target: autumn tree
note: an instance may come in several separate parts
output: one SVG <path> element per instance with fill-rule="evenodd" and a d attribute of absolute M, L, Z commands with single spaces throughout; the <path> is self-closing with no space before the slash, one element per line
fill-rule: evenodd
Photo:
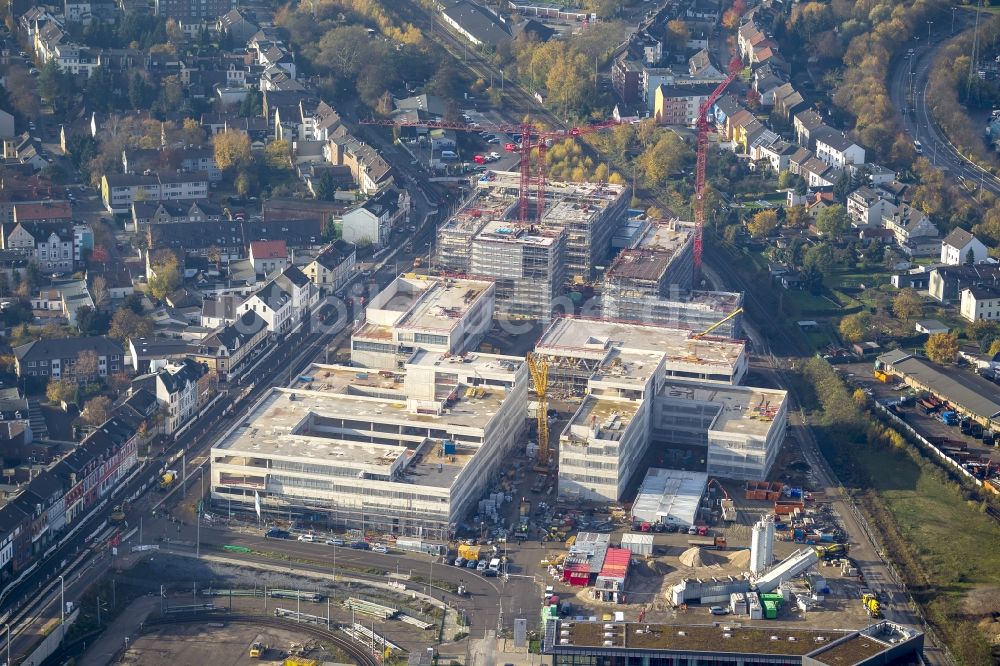
<path fill-rule="evenodd" d="M 110 417 L 113 404 L 111 400 L 105 396 L 97 396 L 85 402 L 81 415 L 81 419 L 87 424 L 96 427 L 106 422 Z"/>
<path fill-rule="evenodd" d="M 804 206 L 799 205 L 790 207 L 785 210 L 785 226 L 792 228 L 805 228 L 809 226 L 811 219 Z"/>
<path fill-rule="evenodd" d="M 187 145 L 199 146 L 205 142 L 205 132 L 198 121 L 192 118 L 185 118 L 182 127 L 183 139 Z"/>
<path fill-rule="evenodd" d="M 148 281 L 150 292 L 154 297 L 161 300 L 174 291 L 181 283 L 179 263 L 175 254 L 168 250 L 156 254 L 151 261 L 152 274 Z"/>
<path fill-rule="evenodd" d="M 953 363 L 956 359 L 959 347 L 957 336 L 949 333 L 939 333 L 930 335 L 925 345 L 925 352 L 928 358 L 936 363 L 947 364 Z"/>
<path fill-rule="evenodd" d="M 691 158 L 693 154 L 689 146 L 673 132 L 663 132 L 656 142 L 645 149 L 638 159 L 638 166 L 648 184 L 655 187 L 664 185 L 670 177 L 680 171 Z"/>
<path fill-rule="evenodd" d="M 233 130 L 229 130 L 217 134 L 212 138 L 214 155 L 217 167 L 222 171 L 231 172 L 250 161 L 251 155 L 251 148 L 249 136 L 245 133 Z"/>
<path fill-rule="evenodd" d="M 847 316 L 842 319 L 838 327 L 840 334 L 846 342 L 853 343 L 862 342 L 869 334 L 871 326 L 870 318 L 867 313 L 862 312 L 856 314 Z"/>
<path fill-rule="evenodd" d="M 902 289 L 894 299 L 892 305 L 893 314 L 897 317 L 904 320 L 908 320 L 921 315 L 923 308 L 923 303 L 918 293 L 913 289 Z"/>
<path fill-rule="evenodd" d="M 98 276 L 93 279 L 90 289 L 90 292 L 95 305 L 99 309 L 104 307 L 108 302 L 110 297 L 110 293 L 108 288 L 106 279 L 102 276 Z"/>
<path fill-rule="evenodd" d="M 773 210 L 763 210 L 756 213 L 747 224 L 747 228 L 752 237 L 757 238 L 765 238 L 771 235 L 777 229 L 778 225 L 777 213 Z"/>
<path fill-rule="evenodd" d="M 284 139 L 269 142 L 265 148 L 265 158 L 267 166 L 273 169 L 288 169 L 291 165 L 290 157 L 291 153 L 291 147 L 289 142 Z"/>
<path fill-rule="evenodd" d="M 82 383 L 86 383 L 91 381 L 98 376 L 98 358 L 96 352 L 89 350 L 84 350 L 78 353 L 74 368 L 74 373 L 78 381 Z"/>
<path fill-rule="evenodd" d="M 146 337 L 152 334 L 153 328 L 153 324 L 148 318 L 138 315 L 130 309 L 126 308 L 122 308 L 117 310 L 112 318 L 111 325 L 108 332 L 109 337 L 123 341 Z"/>
<path fill-rule="evenodd" d="M 76 382 L 70 379 L 64 378 L 54 379 L 49 381 L 46 387 L 46 396 L 49 402 L 57 404 L 64 402 L 68 403 L 75 400 L 78 387 Z"/>
<path fill-rule="evenodd" d="M 690 30 L 685 22 L 680 19 L 674 19 L 667 23 L 663 46 L 665 51 L 683 51 L 691 36 Z"/>

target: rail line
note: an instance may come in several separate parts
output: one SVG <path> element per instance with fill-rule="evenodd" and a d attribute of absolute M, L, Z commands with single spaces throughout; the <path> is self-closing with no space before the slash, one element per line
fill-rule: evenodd
<path fill-rule="evenodd" d="M 160 626 L 202 623 L 215 621 L 239 624 L 250 624 L 254 626 L 288 630 L 304 633 L 333 645 L 343 651 L 360 666 L 378 666 L 382 662 L 368 650 L 355 641 L 346 639 L 336 633 L 333 629 L 329 631 L 322 627 L 305 622 L 295 622 L 267 616 L 244 614 L 195 614 L 147 621 L 143 626 L 143 631 Z M 337 630 L 342 626 L 338 622 Z"/>

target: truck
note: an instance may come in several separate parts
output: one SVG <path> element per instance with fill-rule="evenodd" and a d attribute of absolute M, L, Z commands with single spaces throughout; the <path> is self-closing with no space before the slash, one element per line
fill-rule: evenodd
<path fill-rule="evenodd" d="M 946 425 L 950 426 L 954 426 L 959 424 L 959 419 L 958 414 L 954 411 L 950 410 L 948 411 L 941 412 L 940 416 L 940 420 Z"/>
<path fill-rule="evenodd" d="M 519 516 L 525 517 L 530 515 L 532 503 L 528 500 L 526 498 L 522 498 L 519 511 Z"/>
<path fill-rule="evenodd" d="M 863 606 L 870 617 L 874 619 L 882 618 L 881 605 L 876 593 L 875 593 L 870 590 L 864 590 L 861 597 Z"/>
<path fill-rule="evenodd" d="M 880 382 L 884 383 L 888 383 L 894 380 L 894 376 L 881 370 L 874 370 L 874 378 Z"/>
<path fill-rule="evenodd" d="M 418 257 L 413 260 L 413 266 L 414 268 L 418 268 L 422 267 L 423 261 L 421 257 Z"/>
<path fill-rule="evenodd" d="M 177 472 L 172 470 L 168 470 L 161 475 L 159 483 L 159 488 L 162 490 L 166 490 L 173 486 L 173 485 L 176 480 Z"/>
<path fill-rule="evenodd" d="M 463 544 L 458 547 L 458 556 L 468 561 L 475 561 L 480 559 L 481 546 L 476 545 L 471 545 Z"/>
<path fill-rule="evenodd" d="M 112 523 L 121 523 L 125 521 L 126 515 L 124 509 L 122 505 L 114 505 L 110 518 Z"/>
<path fill-rule="evenodd" d="M 493 557 L 489 563 L 488 568 L 493 571 L 499 571 L 501 563 L 501 559 L 497 557 Z"/>
<path fill-rule="evenodd" d="M 815 547 L 816 555 L 822 559 L 832 559 L 846 556 L 848 554 L 849 548 L 848 544 L 844 543 L 832 544 L 824 546 L 819 546 Z"/>
<path fill-rule="evenodd" d="M 688 539 L 688 543 L 690 547 L 699 547 L 705 549 L 725 550 L 727 547 L 727 539 L 723 536 L 717 536 L 713 537 L 692 539 Z"/>

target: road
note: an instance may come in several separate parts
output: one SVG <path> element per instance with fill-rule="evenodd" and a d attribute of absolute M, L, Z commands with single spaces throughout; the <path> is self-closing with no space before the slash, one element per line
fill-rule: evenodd
<path fill-rule="evenodd" d="M 967 180 L 996 195 L 1000 195 L 1000 179 L 985 171 L 960 154 L 947 139 L 932 117 L 927 98 L 930 70 L 941 48 L 946 44 L 951 32 L 948 24 L 930 32 L 930 39 L 919 38 L 910 42 L 912 53 L 904 53 L 894 61 L 889 77 L 889 90 L 890 98 L 900 115 L 903 128 L 912 137 L 921 142 L 923 153 L 935 166 L 947 170 L 952 178 Z M 966 30 L 974 19 L 974 12 L 960 12 L 961 18 L 956 24 L 956 31 Z"/>
<path fill-rule="evenodd" d="M 751 321 L 744 325 L 755 351 L 751 364 L 752 372 L 770 379 L 771 384 L 788 390 L 789 435 L 797 441 L 803 454 L 833 509 L 840 518 L 850 546 L 850 553 L 870 588 L 877 591 L 885 601 L 883 611 L 886 619 L 910 626 L 923 627 L 924 623 L 910 608 L 908 594 L 880 550 L 874 534 L 841 485 L 821 453 L 813 431 L 807 421 L 791 385 L 785 380 L 784 369 L 813 355 L 802 342 L 779 327 L 775 327 L 777 339 L 766 339 L 757 332 Z M 742 277 L 720 253 L 708 246 L 705 273 L 717 289 L 727 288 L 745 291 L 748 312 L 761 316 L 767 312 L 766 307 L 758 301 Z M 928 635 L 924 647 L 925 661 L 934 666 L 944 666 L 952 664 L 944 650 L 934 644 Z"/>

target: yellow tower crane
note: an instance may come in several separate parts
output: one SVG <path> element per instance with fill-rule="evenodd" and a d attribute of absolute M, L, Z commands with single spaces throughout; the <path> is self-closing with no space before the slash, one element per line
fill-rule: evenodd
<path fill-rule="evenodd" d="M 549 448 L 549 439 L 547 407 L 548 367 L 548 362 L 539 355 L 529 353 L 527 357 L 528 368 L 533 381 L 538 403 L 536 415 L 537 419 L 538 455 L 537 469 L 547 471 L 550 453 Z"/>

